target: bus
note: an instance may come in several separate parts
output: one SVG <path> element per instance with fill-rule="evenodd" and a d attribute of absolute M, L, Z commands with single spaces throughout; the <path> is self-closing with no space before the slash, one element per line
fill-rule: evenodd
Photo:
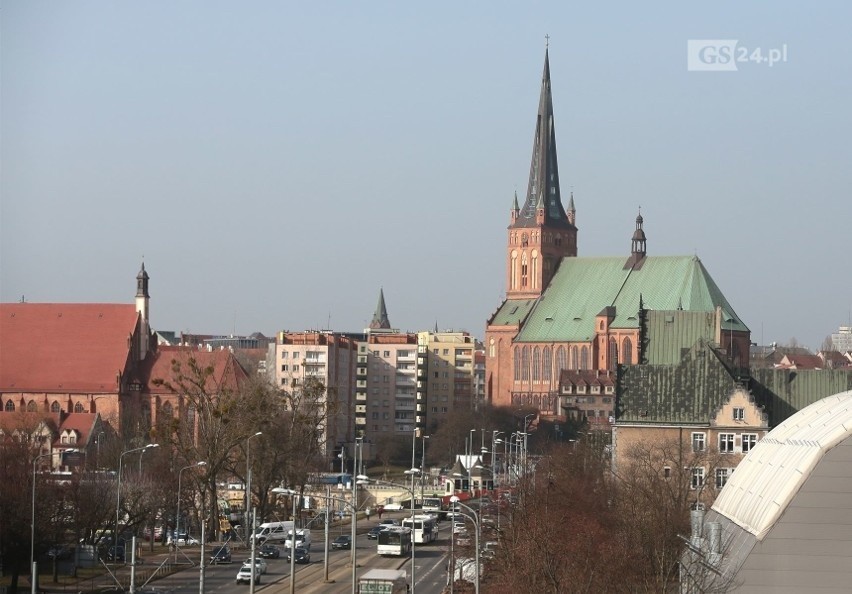
<path fill-rule="evenodd" d="M 422 500 L 422 508 L 425 513 L 432 513 L 436 514 L 442 511 L 446 511 L 446 509 L 443 505 L 442 498 L 437 496 L 431 497 L 426 496 Z"/>
<path fill-rule="evenodd" d="M 382 531 L 378 534 L 377 547 L 377 554 L 381 556 L 405 556 L 410 552 L 412 545 L 412 534 L 410 529 L 406 528 L 393 526 Z"/>
<path fill-rule="evenodd" d="M 412 529 L 414 542 L 417 544 L 426 544 L 432 542 L 437 539 L 437 521 L 435 516 L 431 515 L 416 515 L 412 518 L 410 517 L 402 519 L 402 526 Z"/>

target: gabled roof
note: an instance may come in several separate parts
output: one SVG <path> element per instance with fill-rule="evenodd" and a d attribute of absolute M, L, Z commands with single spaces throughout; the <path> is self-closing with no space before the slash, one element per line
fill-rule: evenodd
<path fill-rule="evenodd" d="M 808 354 L 801 355 L 799 354 L 788 354 L 783 357 L 777 367 L 789 369 L 822 369 L 824 365 L 823 361 L 818 355 Z"/>
<path fill-rule="evenodd" d="M 727 402 L 736 387 L 736 379 L 723 360 L 710 345 L 700 340 L 676 365 L 630 365 L 623 368 L 620 380 L 620 392 L 617 403 L 616 416 L 618 423 L 633 423 L 707 425 L 717 409 Z"/>
<path fill-rule="evenodd" d="M 830 450 L 852 436 L 852 390 L 823 399 L 803 409 L 769 432 L 739 464 L 711 508 L 761 540 L 778 520 L 823 457 Z"/>
<path fill-rule="evenodd" d="M 499 326 L 510 326 L 517 325 L 523 321 L 536 303 L 536 299 L 511 299 L 505 301 L 500 307 L 489 322 L 490 325 Z"/>
<path fill-rule="evenodd" d="M 580 258 L 576 257 L 563 258 L 556 274 L 543 294 L 537 301 L 515 342 L 587 342 L 595 338 L 595 318 L 605 307 L 614 307 L 616 315 L 610 324 L 611 328 L 631 329 L 639 326 L 639 307 L 641 298 L 645 310 L 678 310 L 714 312 L 717 306 L 722 307 L 722 330 L 748 331 L 707 271 L 697 256 L 648 256 L 643 259 L 641 268 L 624 268 L 625 257 Z"/>
<path fill-rule="evenodd" d="M 8 303 L 0 305 L 0 391 L 59 392 L 118 392 L 117 375 L 125 371 L 130 353 L 130 338 L 135 331 L 138 315 L 134 304 L 59 304 Z"/>
<path fill-rule="evenodd" d="M 164 385 L 156 385 L 155 380 L 162 380 L 174 383 L 173 361 L 180 363 L 184 374 L 189 374 L 188 363 L 190 359 L 194 359 L 200 367 L 213 367 L 213 372 L 205 389 L 212 394 L 219 393 L 223 388 L 233 392 L 237 390 L 248 376 L 229 349 L 207 350 L 200 350 L 194 347 L 172 347 L 160 346 L 153 357 L 149 358 L 146 374 L 147 382 L 146 391 L 152 394 L 169 394 L 173 393 Z"/>
<path fill-rule="evenodd" d="M 65 430 L 71 430 L 76 431 L 79 437 L 78 445 L 83 445 L 88 444 L 93 431 L 98 421 L 99 413 L 68 413 L 64 415 L 58 428 L 59 433 Z M 60 446 L 66 444 L 56 444 Z"/>
<path fill-rule="evenodd" d="M 615 385 L 615 377 L 609 370 L 567 370 L 563 369 L 560 374 L 560 387 L 572 385 L 573 386 L 599 386 L 606 387 Z"/>

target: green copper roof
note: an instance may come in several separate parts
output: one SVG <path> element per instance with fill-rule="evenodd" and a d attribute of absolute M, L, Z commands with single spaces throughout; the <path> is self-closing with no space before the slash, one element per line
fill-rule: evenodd
<path fill-rule="evenodd" d="M 501 306 L 489 324 L 501 326 L 516 325 L 523 320 L 532 308 L 536 301 L 535 299 L 520 299 L 516 300 L 506 300 Z"/>
<path fill-rule="evenodd" d="M 626 257 L 581 258 L 569 257 L 562 260 L 556 274 L 544 294 L 538 299 L 515 342 L 566 342 L 591 340 L 595 334 L 595 318 L 605 307 L 614 306 L 616 313 L 611 328 L 637 328 L 639 324 L 638 313 L 641 295 L 644 308 L 650 310 L 677 310 L 713 312 L 718 305 L 722 308 L 722 330 L 748 331 L 747 327 L 742 323 L 697 256 L 650 256 L 643 259 L 638 269 L 624 269 Z"/>

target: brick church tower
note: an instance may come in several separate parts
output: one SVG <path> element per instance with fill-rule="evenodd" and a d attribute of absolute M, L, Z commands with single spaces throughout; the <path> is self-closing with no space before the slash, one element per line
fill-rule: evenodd
<path fill-rule="evenodd" d="M 514 199 L 508 231 L 507 262 L 507 299 L 537 298 L 550 282 L 563 256 L 577 256 L 577 229 L 575 225 L 575 210 L 572 195 L 567 213 L 562 203 L 559 178 L 548 51 L 546 50 L 540 93 L 528 187 L 523 206 L 519 206 L 517 194 Z"/>

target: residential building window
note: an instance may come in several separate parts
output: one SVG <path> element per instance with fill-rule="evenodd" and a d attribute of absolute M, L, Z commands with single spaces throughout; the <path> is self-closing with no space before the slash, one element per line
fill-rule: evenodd
<path fill-rule="evenodd" d="M 715 473 L 716 477 L 716 486 L 719 490 L 725 485 L 730 475 L 731 469 L 727 468 L 717 468 Z"/>
<path fill-rule="evenodd" d="M 698 468 L 692 468 L 691 475 L 691 489 L 695 490 L 700 488 L 704 485 L 705 469 L 702 467 Z"/>
<path fill-rule="evenodd" d="M 448 411 L 448 407 L 442 407 L 441 410 L 442 413 L 447 413 Z"/>
<path fill-rule="evenodd" d="M 390 417 L 389 413 L 387 412 L 383 413 L 382 414 L 382 419 L 384 420 L 388 420 Z"/>
<path fill-rule="evenodd" d="M 438 408 L 437 406 L 433 406 L 431 410 L 431 412 L 436 413 L 438 412 Z"/>
<path fill-rule="evenodd" d="M 744 421 L 744 408 L 739 407 L 735 407 L 733 410 L 733 420 L 736 421 Z"/>
<path fill-rule="evenodd" d="M 286 364 L 282 364 L 281 369 L 281 371 L 285 372 L 289 370 L 289 366 Z"/>
<path fill-rule="evenodd" d="M 288 357 L 288 352 L 286 351 L 282 351 L 281 354 L 281 358 L 283 359 L 287 359 Z"/>
<path fill-rule="evenodd" d="M 443 349 L 443 355 L 449 355 L 449 349 Z"/>
<path fill-rule="evenodd" d="M 693 452 L 701 452 L 705 451 L 706 445 L 705 441 L 706 437 L 704 433 L 695 432 L 691 434 Z"/>
<path fill-rule="evenodd" d="M 719 453 L 734 453 L 734 433 L 719 433 Z"/>
<path fill-rule="evenodd" d="M 378 420 L 379 418 L 379 413 L 377 412 L 373 412 L 371 416 L 372 419 L 374 420 Z"/>
<path fill-rule="evenodd" d="M 384 351 L 384 355 L 382 355 L 386 358 L 389 358 L 390 356 L 390 351 Z"/>
<path fill-rule="evenodd" d="M 389 401 L 387 400 L 383 400 L 383 407 L 388 407 L 389 405 Z"/>
<path fill-rule="evenodd" d="M 755 446 L 757 442 L 757 434 L 742 434 L 742 452 L 746 453 L 752 450 Z"/>
<path fill-rule="evenodd" d="M 671 467 L 667 466 L 666 465 L 663 469 L 663 477 L 667 479 L 671 477 Z"/>
<path fill-rule="evenodd" d="M 298 359 L 300 354 L 299 352 L 294 352 L 293 355 L 293 359 Z"/>

